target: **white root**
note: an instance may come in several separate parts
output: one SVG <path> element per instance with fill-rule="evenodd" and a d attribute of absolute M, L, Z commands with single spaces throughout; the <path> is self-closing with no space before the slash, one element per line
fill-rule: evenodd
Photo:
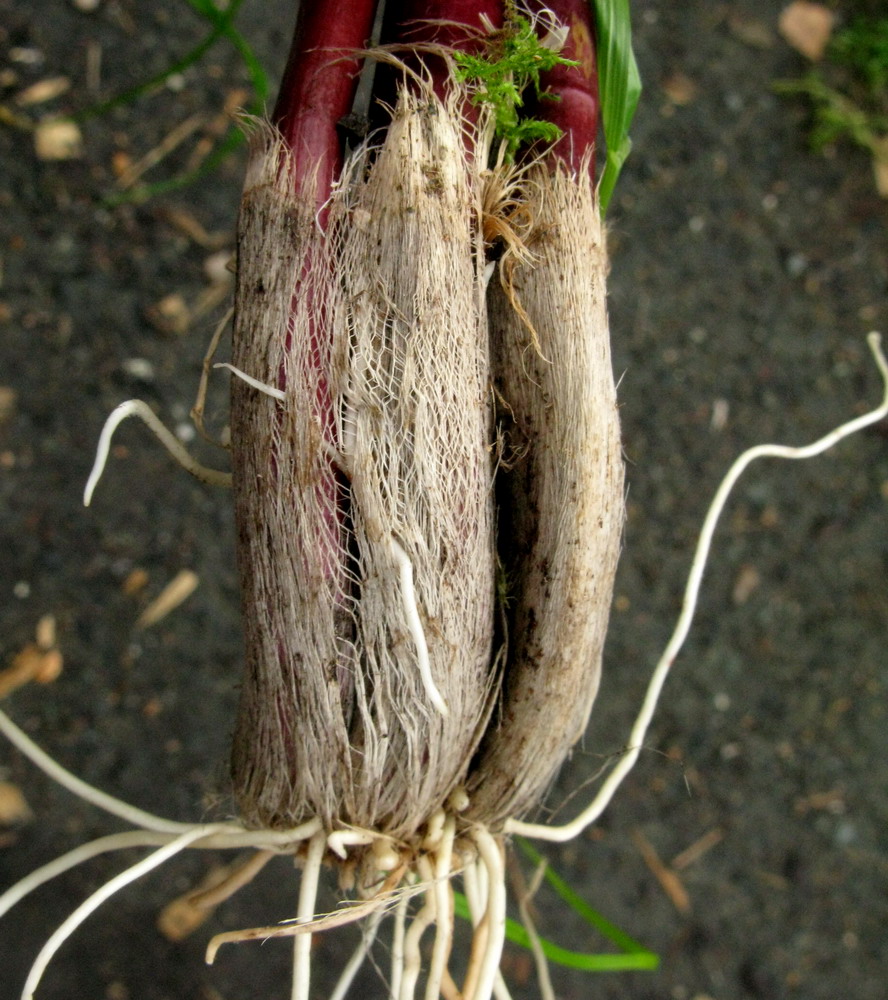
<path fill-rule="evenodd" d="M 62 767 L 31 740 L 4 712 L 0 709 L 0 729 L 13 745 L 53 780 L 82 799 L 139 828 L 163 833 L 184 834 L 195 830 L 194 824 L 175 822 L 153 815 L 119 800 L 95 788 Z"/>
<path fill-rule="evenodd" d="M 117 834 L 108 835 L 83 844 L 33 871 L 13 885 L 0 895 L 0 917 L 36 889 L 72 868 L 104 853 L 144 846 L 162 846 L 172 839 L 170 835 L 136 830 Z"/>
<path fill-rule="evenodd" d="M 407 910 L 410 898 L 405 894 L 399 898 L 396 906 L 392 938 L 390 996 L 396 1000 L 400 997 L 401 984 L 403 979 L 405 960 L 405 943 Z"/>
<path fill-rule="evenodd" d="M 463 874 L 463 883 L 473 929 L 471 952 L 461 995 L 465 998 L 470 998 L 475 995 L 483 957 L 487 947 L 488 925 L 486 914 L 486 890 L 481 883 L 479 862 L 475 861 L 465 867 Z"/>
<path fill-rule="evenodd" d="M 435 683 L 431 673 L 430 659 L 424 631 L 419 615 L 415 594 L 412 563 L 404 550 L 395 539 L 390 538 L 391 553 L 398 566 L 403 606 L 408 628 L 416 649 L 417 665 L 426 694 L 433 705 L 443 717 L 447 717 L 449 713 L 448 708 Z"/>
<path fill-rule="evenodd" d="M 378 933 L 379 928 L 385 912 L 381 909 L 375 912 L 369 919 L 362 933 L 362 939 L 346 965 L 328 1000 L 344 1000 L 350 988 L 355 977 L 366 959 Z"/>
<path fill-rule="evenodd" d="M 436 916 L 436 933 L 424 1000 L 438 1000 L 451 949 L 453 932 L 452 889 L 450 881 L 453 847 L 455 836 L 455 819 L 449 815 L 445 821 L 443 832 L 437 849 L 434 873 L 435 881 L 434 885 Z"/>
<path fill-rule="evenodd" d="M 551 979 L 548 962 L 530 910 L 530 904 L 540 886 L 546 870 L 547 863 L 544 859 L 538 866 L 527 890 L 519 900 L 519 912 L 522 923 L 528 935 L 537 973 L 537 979 L 540 990 L 541 1000 L 556 1000 L 555 994 Z"/>
<path fill-rule="evenodd" d="M 4 712 L 0 709 L 0 730 L 13 745 L 49 777 L 76 796 L 110 814 L 118 817 L 138 828 L 136 832 L 166 834 L 168 842 L 175 836 L 199 829 L 207 829 L 205 824 L 185 823 L 166 819 L 144 811 L 98 789 L 69 772 L 32 741 Z M 191 846 L 212 849 L 238 849 L 246 847 L 285 849 L 308 839 L 320 830 L 321 824 L 317 817 L 286 830 L 252 830 L 238 823 L 214 824 L 212 835 L 205 835 Z M 158 842 L 152 839 L 145 844 Z"/>
<path fill-rule="evenodd" d="M 473 995 L 465 1000 L 489 1000 L 499 973 L 499 965 L 505 939 L 506 917 L 506 893 L 504 867 L 500 846 L 486 829 L 479 827 L 472 832 L 472 837 L 478 849 L 482 864 L 487 873 L 487 898 L 486 915 L 488 923 L 488 941 L 483 956 L 477 986 Z"/>
<path fill-rule="evenodd" d="M 417 862 L 417 869 L 425 884 L 424 903 L 413 919 L 406 933 L 404 941 L 404 967 L 397 1000 L 413 1000 L 417 981 L 421 972 L 422 958 L 419 945 L 424 931 L 436 918 L 436 898 L 433 886 L 429 884 L 433 878 L 431 866 L 427 858 L 421 855 Z"/>
<path fill-rule="evenodd" d="M 371 832 L 352 830 L 337 830 L 327 835 L 327 845 L 336 855 L 344 860 L 347 856 L 347 847 L 373 844 L 374 836 Z"/>
<path fill-rule="evenodd" d="M 282 390 L 254 378 L 232 364 L 223 362 L 214 364 L 214 369 L 223 368 L 228 370 L 247 384 L 258 391 L 280 401 L 286 401 L 286 393 Z"/>
<path fill-rule="evenodd" d="M 489 873 L 481 859 L 466 866 L 463 872 L 463 883 L 470 912 L 470 916 L 474 932 L 469 963 L 464 984 L 460 996 L 465 1000 L 483 999 L 490 1000 L 490 992 L 483 994 L 479 988 L 479 977 L 489 954 L 491 937 L 488 931 L 491 923 L 488 907 Z M 493 983 L 492 994 L 499 1000 L 511 1000 L 511 995 L 498 968 Z M 503 892 L 505 892 L 504 877 L 503 872 Z M 501 954 L 502 942 L 499 947 Z"/>
<path fill-rule="evenodd" d="M 197 479 L 211 485 L 231 486 L 232 480 L 230 473 L 208 468 L 194 460 L 178 439 L 157 417 L 147 404 L 140 400 L 129 400 L 118 405 L 108 417 L 100 435 L 95 461 L 84 491 L 83 506 L 89 506 L 95 489 L 103 473 L 110 450 L 110 445 L 114 432 L 120 423 L 129 416 L 137 416 L 146 424 L 176 461 L 187 471 Z"/>
<path fill-rule="evenodd" d="M 447 817 L 444 809 L 438 809 L 430 816 L 426 825 L 426 833 L 422 843 L 423 849 L 427 851 L 435 851 L 440 844 L 444 831 Z"/>
<path fill-rule="evenodd" d="M 883 420 L 888 414 L 888 362 L 882 349 L 880 334 L 871 331 L 867 340 L 884 383 L 883 401 L 879 406 L 865 414 L 841 425 L 810 445 L 797 447 L 774 444 L 762 444 L 746 450 L 734 462 L 720 484 L 708 509 L 698 541 L 687 582 L 681 611 L 673 633 L 656 666 L 648 686 L 642 706 L 630 733 L 627 751 L 610 773 L 592 802 L 572 821 L 559 827 L 508 820 L 504 832 L 559 843 L 573 839 L 600 816 L 624 779 L 633 768 L 640 754 L 648 728 L 670 669 L 690 630 L 699 595 L 700 587 L 718 520 L 736 482 L 751 462 L 759 458 L 770 457 L 792 460 L 808 459 L 823 453 L 845 438 Z"/>
<path fill-rule="evenodd" d="M 326 846 L 326 839 L 322 830 L 310 839 L 302 875 L 297 912 L 297 923 L 304 924 L 310 922 L 314 917 L 321 866 Z M 293 962 L 292 1000 L 309 1000 L 312 934 L 301 934 L 294 939 Z"/>
<path fill-rule="evenodd" d="M 220 829 L 219 824 L 194 827 L 107 882 L 84 901 L 59 927 L 50 937 L 42 948 L 30 970 L 22 994 L 22 1000 L 32 1000 L 37 987 L 55 953 L 88 916 L 119 890 L 160 865 L 202 837 L 206 837 Z"/>
<path fill-rule="evenodd" d="M 513 1000 L 501 972 L 497 971 L 495 981 L 494 979 L 493 996 L 498 1000 Z"/>

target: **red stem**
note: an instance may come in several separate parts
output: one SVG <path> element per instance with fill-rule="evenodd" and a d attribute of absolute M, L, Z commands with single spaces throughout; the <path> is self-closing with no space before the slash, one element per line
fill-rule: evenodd
<path fill-rule="evenodd" d="M 293 182 L 297 190 L 311 178 L 317 178 L 317 202 L 319 207 L 326 201 L 332 184 L 342 165 L 342 140 L 337 131 L 337 122 L 351 110 L 361 65 L 360 60 L 348 56 L 366 47 L 375 15 L 376 0 L 302 0 L 291 48 L 272 118 L 295 157 L 297 167 Z"/>
<path fill-rule="evenodd" d="M 293 39 L 272 119 L 293 155 L 293 186 L 295 194 L 313 198 L 321 225 L 324 221 L 324 208 L 343 165 L 343 141 L 336 127 L 340 119 L 351 111 L 361 67 L 360 57 L 352 55 L 365 48 L 371 34 L 377 0 L 301 0 Z M 309 334 L 317 376 L 316 407 L 324 435 L 333 445 L 334 431 L 333 406 L 326 374 L 329 334 L 326 328 L 324 301 L 313 302 L 315 317 Z M 331 463 L 329 478 L 319 484 L 331 536 L 337 549 L 342 522 L 337 474 Z M 314 263 L 308 259 L 293 291 L 296 297 L 308 294 L 303 280 Z M 338 579 L 343 567 L 334 564 L 328 568 L 331 579 Z M 283 332 L 289 350 L 293 332 Z M 283 369 L 278 379 L 282 388 L 286 382 Z"/>
<path fill-rule="evenodd" d="M 579 63 L 577 67 L 561 66 L 541 75 L 541 86 L 560 100 L 536 100 L 529 102 L 528 113 L 557 125 L 565 134 L 551 149 L 551 154 L 566 164 L 571 171 L 578 172 L 588 154 L 590 172 L 594 181 L 595 172 L 595 146 L 599 127 L 600 107 L 593 18 L 588 0 L 547 0 L 531 4 L 531 8 L 547 9 L 553 13 L 558 21 L 570 30 L 561 56 Z"/>
<path fill-rule="evenodd" d="M 383 41 L 388 44 L 420 44 L 433 42 L 444 46 L 466 50 L 478 48 L 464 28 L 483 30 L 482 15 L 497 29 L 503 22 L 503 0 L 401 0 L 387 5 Z M 432 78 L 435 91 L 439 98 L 444 98 L 447 80 L 447 69 L 443 60 L 425 57 L 423 61 Z"/>

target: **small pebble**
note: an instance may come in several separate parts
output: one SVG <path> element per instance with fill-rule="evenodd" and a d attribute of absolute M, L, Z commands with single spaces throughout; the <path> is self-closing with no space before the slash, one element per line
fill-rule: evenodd
<path fill-rule="evenodd" d="M 35 151 L 38 158 L 45 161 L 55 161 L 73 159 L 81 157 L 83 148 L 82 136 L 79 128 L 75 122 L 61 119 L 53 119 L 40 122 L 35 128 L 34 137 Z"/>
<path fill-rule="evenodd" d="M 837 846 L 846 848 L 858 840 L 858 833 L 855 824 L 849 820 L 843 820 L 837 824 L 834 836 L 834 840 Z"/>
<path fill-rule="evenodd" d="M 43 53 L 39 49 L 26 47 L 14 47 L 9 50 L 8 57 L 11 62 L 33 66 L 42 64 L 45 58 Z"/>
<path fill-rule="evenodd" d="M 799 277 L 804 273 L 808 266 L 808 258 L 803 254 L 797 253 L 792 255 L 787 259 L 786 266 L 786 270 L 791 277 Z"/>
<path fill-rule="evenodd" d="M 140 380 L 148 382 L 153 381 L 155 377 L 155 372 L 154 367 L 150 361 L 139 357 L 126 359 L 122 363 L 122 369 L 129 375 Z"/>

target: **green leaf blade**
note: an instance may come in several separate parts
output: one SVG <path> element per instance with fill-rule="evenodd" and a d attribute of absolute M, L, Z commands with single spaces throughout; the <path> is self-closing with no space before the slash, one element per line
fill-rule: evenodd
<path fill-rule="evenodd" d="M 602 120 L 607 150 L 599 191 L 602 214 L 606 212 L 617 180 L 631 149 L 629 129 L 636 111 L 642 88 L 640 76 L 632 47 L 629 0 L 592 0 L 596 21 L 598 70 Z"/>

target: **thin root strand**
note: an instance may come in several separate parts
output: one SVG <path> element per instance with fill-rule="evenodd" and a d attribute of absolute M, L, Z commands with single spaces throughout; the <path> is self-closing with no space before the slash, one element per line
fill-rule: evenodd
<path fill-rule="evenodd" d="M 95 461 L 84 491 L 83 501 L 85 506 L 89 506 L 95 489 L 103 473 L 110 450 L 110 444 L 115 430 L 124 419 L 131 416 L 137 416 L 145 423 L 176 461 L 187 471 L 197 479 L 208 484 L 230 487 L 232 482 L 231 474 L 205 467 L 194 459 L 175 436 L 157 417 L 147 404 L 140 400 L 133 399 L 121 403 L 110 413 L 100 434 Z"/>
<path fill-rule="evenodd" d="M 577 836 L 600 816 L 625 778 L 637 761 L 661 693 L 670 670 L 689 633 L 698 601 L 700 588 L 718 521 L 738 479 L 755 459 L 770 457 L 791 460 L 810 459 L 825 452 L 847 437 L 879 422 L 888 416 L 888 362 L 882 349 L 880 333 L 871 332 L 866 339 L 883 380 L 883 398 L 880 405 L 867 413 L 841 425 L 809 445 L 798 447 L 775 444 L 762 444 L 744 451 L 734 462 L 721 482 L 707 511 L 694 554 L 687 582 L 681 611 L 673 633 L 655 668 L 647 689 L 643 703 L 630 734 L 627 751 L 605 780 L 600 790 L 588 807 L 569 823 L 553 827 L 508 819 L 504 828 L 506 834 L 514 834 L 554 842 L 563 843 Z"/>
<path fill-rule="evenodd" d="M 88 897 L 59 927 L 49 938 L 38 955 L 28 975 L 22 994 L 22 1000 L 31 1000 L 51 960 L 61 946 L 88 917 L 115 893 L 148 872 L 159 866 L 197 840 L 221 829 L 219 825 L 194 827 L 110 880 Z"/>

